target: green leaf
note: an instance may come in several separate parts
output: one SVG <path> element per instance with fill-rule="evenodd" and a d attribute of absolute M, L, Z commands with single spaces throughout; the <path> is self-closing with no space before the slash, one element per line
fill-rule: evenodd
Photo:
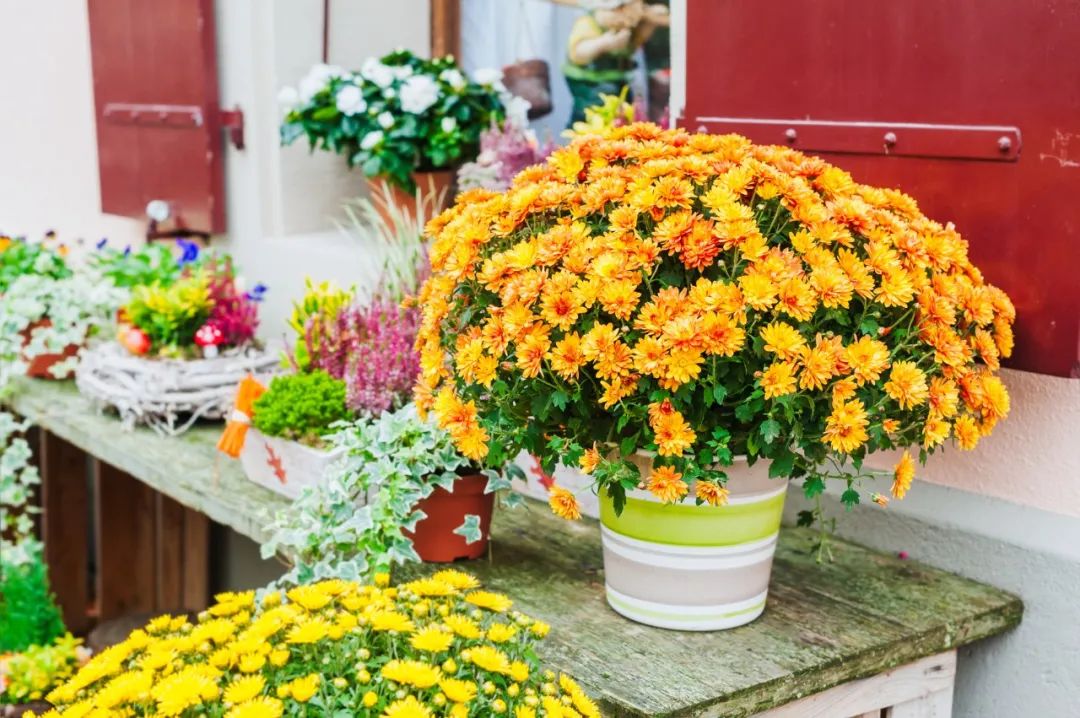
<path fill-rule="evenodd" d="M 728 393 L 727 387 L 721 384 L 717 384 L 712 389 L 712 396 L 717 404 L 722 404 Z"/>
<path fill-rule="evenodd" d="M 785 448 L 773 457 L 769 469 L 769 478 L 787 478 L 791 476 L 794 468 L 795 454 Z"/>
<path fill-rule="evenodd" d="M 464 523 L 452 532 L 465 538 L 467 544 L 472 544 L 481 540 L 483 536 L 480 524 L 480 516 L 473 514 L 469 514 L 465 516 Z"/>
<path fill-rule="evenodd" d="M 860 503 L 860 494 L 856 489 L 849 487 L 841 494 L 841 500 L 847 510 L 851 510 L 856 505 Z"/>
<path fill-rule="evenodd" d="M 803 487 L 804 494 L 806 498 L 811 499 L 822 494 L 825 489 L 825 484 L 823 479 L 819 476 L 809 476 L 804 480 Z"/>
<path fill-rule="evenodd" d="M 551 403 L 560 410 L 564 410 L 568 404 L 569 398 L 568 394 L 561 390 L 556 390 L 551 396 Z"/>
<path fill-rule="evenodd" d="M 809 510 L 804 510 L 798 512 L 796 525 L 800 527 L 809 527 L 813 525 L 815 521 L 814 512 Z"/>
<path fill-rule="evenodd" d="M 766 444 L 770 444 L 780 436 L 781 430 L 781 425 L 775 420 L 770 418 L 763 422 L 759 428 L 760 435 Z"/>

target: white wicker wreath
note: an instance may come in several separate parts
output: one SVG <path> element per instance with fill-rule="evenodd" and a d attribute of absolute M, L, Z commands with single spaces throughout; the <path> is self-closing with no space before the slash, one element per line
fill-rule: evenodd
<path fill-rule="evenodd" d="M 81 393 L 89 398 L 101 409 L 111 407 L 117 410 L 125 428 L 131 429 L 137 424 L 146 424 L 161 434 L 174 436 L 184 432 L 200 419 L 221 419 L 231 414 L 237 383 L 248 374 L 264 375 L 271 373 L 279 363 L 278 355 L 252 347 L 229 350 L 214 358 L 190 360 L 152 359 L 135 356 L 115 342 L 108 342 L 83 351 L 76 374 L 76 384 Z"/>

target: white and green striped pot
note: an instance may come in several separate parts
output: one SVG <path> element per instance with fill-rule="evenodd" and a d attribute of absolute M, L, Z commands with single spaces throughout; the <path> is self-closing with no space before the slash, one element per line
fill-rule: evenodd
<path fill-rule="evenodd" d="M 733 628 L 754 621 L 764 609 L 788 481 L 769 478 L 767 460 L 749 466 L 744 457 L 737 457 L 733 466 L 727 467 L 729 498 L 726 506 L 696 506 L 692 498 L 681 504 L 664 504 L 647 491 L 630 490 L 623 512 L 617 516 L 607 492 L 601 492 L 600 511 L 607 602 L 617 612 L 639 623 L 676 630 L 703 631 Z M 651 463 L 650 457 L 637 456 L 633 459 L 647 477 Z"/>

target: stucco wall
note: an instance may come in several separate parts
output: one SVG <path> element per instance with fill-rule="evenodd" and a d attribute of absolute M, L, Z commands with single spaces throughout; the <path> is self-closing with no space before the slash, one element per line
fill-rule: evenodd
<path fill-rule="evenodd" d="M 1080 589 L 1080 382 L 1007 371 L 1004 378 L 1012 394 L 1012 415 L 972 453 L 950 450 L 923 469 L 909 498 L 884 510 L 866 505 L 840 520 L 841 533 L 886 550 L 906 550 L 913 556 L 1020 593 L 1028 605 L 1023 626 L 1010 636 L 964 651 L 957 700 L 958 717 L 1075 716 L 1080 682 L 1076 598 Z M 276 91 L 281 84 L 294 83 L 319 54 L 322 3 L 318 0 L 218 0 L 222 104 L 243 106 L 247 118 L 248 150 L 226 152 L 229 235 L 213 240 L 236 255 L 247 275 L 272 287 L 264 313 L 265 335 L 275 335 L 306 274 L 347 283 L 369 283 L 380 260 L 372 243 L 344 237 L 332 227 L 340 199 L 360 191 L 358 178 L 344 171 L 340 158 L 312 156 L 299 147 L 283 151 L 277 145 Z M 0 231 L 36 234 L 53 227 L 66 236 L 109 237 L 117 243 L 138 242 L 144 230 L 140 222 L 102 215 L 98 210 L 98 187 L 85 0 L 0 0 L 0 27 L 7 29 L 0 67 Z M 331 60 L 350 65 L 400 44 L 422 50 L 428 43 L 427 0 L 400 0 L 376 4 L 334 0 Z M 258 563 L 252 544 L 228 533 L 216 535 L 219 580 L 232 586 L 257 585 L 275 568 Z"/>
<path fill-rule="evenodd" d="M 19 0 L 0 0 L 0 27 L 4 28 L 0 64 L 0 232 L 38 236 L 53 228 L 64 238 L 82 237 L 94 242 L 105 236 L 121 245 L 142 240 L 144 229 L 138 222 L 103 214 L 99 211 L 97 160 L 86 2 L 81 0 L 58 0 L 54 2 L 23 2 Z"/>

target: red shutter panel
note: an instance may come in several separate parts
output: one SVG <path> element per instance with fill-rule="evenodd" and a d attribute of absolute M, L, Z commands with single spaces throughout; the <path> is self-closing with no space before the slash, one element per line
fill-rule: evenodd
<path fill-rule="evenodd" d="M 102 207 L 103 212 L 145 219 L 147 203 L 155 199 L 167 202 L 171 213 L 169 224 L 179 230 L 206 234 L 224 232 L 222 116 L 219 108 L 213 6 L 213 0 L 88 0 Z"/>
<path fill-rule="evenodd" d="M 967 0 L 895 0 L 889 3 L 860 0 L 775 0 L 764 13 L 759 3 L 732 0 L 688 0 L 686 127 L 744 134 L 759 143 L 784 144 L 825 156 L 865 183 L 901 188 L 916 198 L 927 215 L 942 222 L 952 220 L 970 244 L 970 255 L 989 280 L 1009 293 L 1018 308 L 1016 351 L 1010 367 L 1063 376 L 1075 372 L 1080 354 L 1080 215 L 1075 206 L 1080 193 L 1080 5 L 1070 0 L 1006 0 L 974 3 Z"/>

